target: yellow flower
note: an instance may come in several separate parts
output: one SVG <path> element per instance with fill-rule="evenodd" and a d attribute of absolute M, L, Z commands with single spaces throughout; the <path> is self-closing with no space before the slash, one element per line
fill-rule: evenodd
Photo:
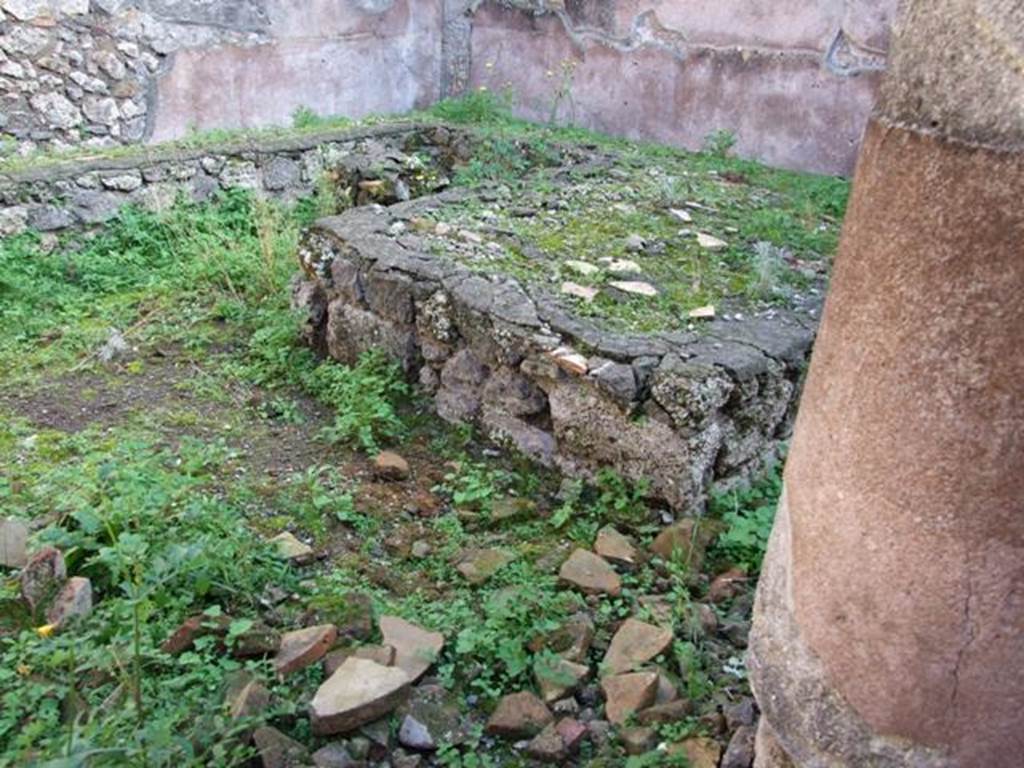
<path fill-rule="evenodd" d="M 37 634 L 42 638 L 47 638 L 53 635 L 56 628 L 56 626 L 52 624 L 47 624 L 36 628 Z"/>
<path fill-rule="evenodd" d="M 16 671 L 18 675 L 22 677 L 26 677 L 30 675 L 32 671 L 31 667 L 24 664 L 21 664 L 16 667 Z"/>

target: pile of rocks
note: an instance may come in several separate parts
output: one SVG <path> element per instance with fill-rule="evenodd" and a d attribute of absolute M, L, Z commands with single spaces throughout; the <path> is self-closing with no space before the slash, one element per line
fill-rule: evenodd
<path fill-rule="evenodd" d="M 43 547 L 32 553 L 28 549 L 29 528 L 25 521 L 11 518 L 0 520 L 0 567 L 19 569 L 19 582 L 21 599 L 41 633 L 45 634 L 66 628 L 79 618 L 85 617 L 92 611 L 93 601 L 92 583 L 88 578 L 77 576 L 68 578 L 66 564 L 62 553 L 54 547 Z"/>
<path fill-rule="evenodd" d="M 681 693 L 672 653 L 677 637 L 671 603 L 664 596 L 648 595 L 637 600 L 644 616 L 632 616 L 615 625 L 609 640 L 599 641 L 591 611 L 577 612 L 552 633 L 528 640 L 529 649 L 545 661 L 534 666 L 535 688 L 503 695 L 485 722 L 483 748 L 495 747 L 498 741 L 532 761 L 550 764 L 576 763 L 581 754 L 598 754 L 618 744 L 630 756 L 656 751 L 684 756 L 697 768 L 751 768 L 757 713 L 752 698 L 741 698 L 709 712 Z M 307 705 L 310 728 L 320 748 L 304 745 L 266 722 L 248 734 L 266 768 L 390 765 L 410 768 L 434 764 L 439 747 L 467 744 L 479 716 L 456 695 L 426 676 L 446 646 L 443 636 L 396 616 L 382 616 L 373 626 L 368 600 L 347 625 L 314 624 L 281 634 L 258 623 L 224 643 L 231 620 L 222 616 L 193 616 L 164 643 L 163 651 L 177 655 L 192 646 L 197 637 L 217 636 L 224 650 L 240 658 L 266 656 L 279 680 L 319 664 L 323 678 Z M 604 600 L 622 595 L 624 575 L 653 558 L 702 564 L 714 531 L 707 521 L 685 519 L 665 527 L 646 551 L 612 525 L 599 530 L 592 549 L 577 548 L 562 561 L 558 576 L 565 588 L 582 592 L 595 612 Z M 709 637 L 722 633 L 735 648 L 745 646 L 745 624 L 735 633 L 721 625 L 713 606 L 749 593 L 747 574 L 732 568 L 711 580 L 706 603 L 697 605 L 702 631 Z M 254 718 L 262 723 L 273 709 L 272 684 L 244 671 L 229 682 L 224 705 L 233 718 Z M 667 744 L 659 739 L 657 727 L 696 717 L 711 737 L 694 737 Z M 281 555 L 295 562 L 308 562 L 313 550 L 290 535 L 274 539 Z M 401 467 L 400 457 L 390 453 L 374 463 L 381 468 Z"/>
<path fill-rule="evenodd" d="M 242 657 L 258 655 L 269 656 L 279 680 L 319 663 L 325 677 L 307 706 L 313 734 L 332 739 L 310 756 L 308 749 L 272 726 L 265 724 L 249 734 L 266 768 L 307 765 L 328 766 L 355 766 L 390 758 L 392 765 L 419 765 L 418 753 L 432 753 L 443 743 L 458 743 L 466 734 L 461 715 L 444 688 L 432 683 L 416 686 L 443 650 L 444 637 L 395 616 L 382 616 L 377 624 L 382 640 L 379 645 L 351 645 L 351 638 L 331 623 L 301 628 L 280 635 L 255 626 L 235 639 L 232 654 Z M 229 681 L 224 704 L 232 718 L 264 718 L 272 705 L 272 694 L 266 684 L 248 671 Z M 187 649 L 198 637 L 212 632 L 223 636 L 230 621 L 220 617 L 194 617 L 185 622 L 164 644 L 163 651 L 177 654 Z M 401 722 L 396 744 L 392 743 L 387 719 L 398 710 Z"/>

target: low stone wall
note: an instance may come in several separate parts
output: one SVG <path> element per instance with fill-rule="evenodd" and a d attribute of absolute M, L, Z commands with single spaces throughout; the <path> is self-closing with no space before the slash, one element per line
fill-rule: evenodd
<path fill-rule="evenodd" d="M 338 173 L 338 169 L 368 176 L 378 174 L 401 157 L 408 143 L 425 135 L 420 125 L 410 123 L 303 135 L 252 143 L 231 143 L 192 150 L 169 149 L 142 151 L 120 157 L 77 160 L 38 166 L 14 174 L 0 175 L 0 237 L 15 234 L 30 228 L 42 232 L 53 232 L 71 227 L 101 224 L 114 216 L 124 205 L 133 204 L 155 211 L 171 205 L 179 194 L 201 202 L 220 190 L 235 187 L 250 189 L 264 196 L 288 200 L 311 194 L 325 172 Z"/>
<path fill-rule="evenodd" d="M 775 310 L 739 321 L 714 321 L 699 331 L 631 335 L 609 332 L 568 312 L 556 297 L 508 278 L 484 275 L 432 253 L 428 238 L 418 232 L 429 225 L 423 214 L 466 193 L 455 190 L 397 205 L 360 207 L 318 222 L 305 236 L 300 253 L 308 278 L 297 285 L 295 302 L 309 311 L 308 341 L 337 360 L 352 363 L 366 350 L 383 349 L 432 395 L 439 414 L 448 421 L 477 423 L 488 436 L 571 476 L 588 476 L 609 466 L 631 479 L 650 481 L 650 494 L 681 510 L 699 507 L 712 483 L 734 482 L 761 468 L 789 434 L 802 374 L 815 332 L 813 318 Z"/>

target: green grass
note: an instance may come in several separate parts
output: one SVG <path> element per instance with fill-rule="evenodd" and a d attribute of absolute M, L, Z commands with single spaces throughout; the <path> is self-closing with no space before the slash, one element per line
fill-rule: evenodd
<path fill-rule="evenodd" d="M 709 513 L 723 521 L 727 527 L 719 537 L 713 554 L 721 560 L 741 567 L 751 574 L 759 573 L 766 551 L 782 489 L 781 467 L 775 467 L 751 487 L 722 494 L 713 494 L 709 506 Z"/>
<path fill-rule="evenodd" d="M 7 411 L 0 432 L 0 514 L 43 521 L 35 545 L 53 544 L 65 552 L 70 573 L 91 578 L 99 605 L 82 626 L 46 639 L 32 630 L 45 620 L 15 611 L 16 585 L 0 581 L 5 626 L 0 627 L 0 765 L 20 765 L 62 756 L 74 765 L 235 765 L 250 750 L 237 737 L 247 724 L 231 722 L 209 702 L 218 700 L 229 674 L 248 666 L 269 677 L 267 664 L 234 662 L 207 643 L 175 660 L 159 652 L 159 644 L 187 615 L 211 609 L 249 620 L 261 614 L 259 600 L 269 586 L 295 591 L 297 578 L 268 550 L 263 532 L 293 526 L 316 537 L 353 516 L 353 484 L 319 467 L 270 487 L 250 476 L 239 442 L 258 437 L 262 418 L 233 402 L 233 387 L 305 392 L 337 415 L 329 439 L 369 449 L 399 434 L 398 400 L 406 391 L 393 366 L 372 355 L 353 368 L 321 363 L 297 343 L 299 319 L 286 307 L 296 238 L 316 201 L 286 210 L 231 191 L 210 205 L 181 202 L 161 215 L 128 209 L 93 237 L 71 232 L 49 253 L 33 233 L 0 242 L 0 365 L 6 372 L 0 396 L 14 399 L 56 385 L 71 395 L 83 374 L 101 388 L 131 391 L 150 363 L 144 355 L 112 369 L 100 364 L 95 353 L 114 327 L 122 330 L 129 344 L 144 349 L 177 347 L 198 373 L 176 382 L 215 410 L 163 412 L 163 403 L 150 403 L 107 428 L 97 426 L 74 432 L 42 431 Z M 281 688 L 287 708 L 307 694 L 301 681 Z M 225 340 L 238 339 L 232 352 L 217 351 Z M 213 429 L 201 429 L 216 412 Z"/>
<path fill-rule="evenodd" d="M 320 681 L 319 668 L 276 683 L 266 661 L 237 661 L 219 651 L 211 637 L 176 659 L 159 651 L 160 644 L 185 617 L 202 612 L 230 616 L 236 629 L 274 615 L 285 629 L 298 625 L 310 610 L 319 618 L 349 611 L 353 591 L 369 595 L 377 613 L 390 611 L 445 634 L 447 642 L 435 672 L 478 723 L 502 693 L 531 688 L 552 652 L 539 641 L 589 603 L 556 583 L 557 565 L 573 546 L 590 546 L 599 527 L 612 522 L 645 546 L 660 527 L 659 511 L 646 503 L 644 490 L 606 471 L 593 486 L 570 484 L 521 460 L 488 456 L 471 430 L 445 428 L 428 415 L 391 364 L 371 353 L 352 368 L 319 361 L 296 341 L 300 320 L 287 306 L 298 232 L 334 200 L 309 200 L 287 209 L 233 190 L 207 205 L 183 201 L 161 214 L 128 209 L 95 233 L 67 232 L 52 251 L 32 232 L 0 243 L 0 514 L 35 521 L 34 545 L 50 543 L 66 551 L 71 574 L 91 577 L 98 602 L 92 615 L 77 627 L 45 637 L 35 631 L 43 620 L 18 608 L 16 582 L 0 575 L 0 766 L 224 766 L 241 764 L 250 754 L 241 732 L 257 723 L 232 723 L 218 705 L 230 676 L 244 668 L 263 676 L 277 702 L 265 718 L 315 749 L 303 708 Z M 719 648 L 693 630 L 693 607 L 701 589 L 679 564 L 651 561 L 624 576 L 622 596 L 590 602 L 600 647 L 624 617 L 648 614 L 639 599 L 659 590 L 668 601 L 680 640 L 665 667 L 705 707 L 742 684 L 723 672 Z M 541 169 L 579 132 L 547 132 L 503 118 L 497 127 L 486 103 L 468 107 L 465 119 L 504 142 L 459 178 L 462 184 L 508 183 L 523 147 L 526 166 Z M 386 445 L 413 452 L 442 504 L 439 516 L 421 520 L 408 513 L 400 493 L 370 488 L 364 473 L 368 453 Z M 717 500 L 713 509 L 729 526 L 716 551 L 721 561 L 754 562 L 762 553 L 768 490 Z M 817 216 L 836 191 L 827 184 L 765 172 L 764 183 L 793 202 L 786 220 L 751 223 L 790 238 L 803 231 L 799 199 Z M 484 585 L 471 586 L 454 569 L 460 552 L 470 547 L 501 547 L 515 558 Z M 283 530 L 292 531 L 331 552 L 330 559 L 301 570 L 274 558 L 265 540 Z M 483 744 L 478 731 L 463 749 L 443 748 L 443 765 L 514 765 L 510 752 Z M 46 427 L 38 423 L 47 392 L 95 414 L 84 426 Z M 129 359 L 103 364 L 96 355 L 115 327 L 134 349 Z M 637 164 L 681 157 L 667 150 L 609 142 Z M 586 752 L 580 760 L 627 765 L 619 747 Z M 401 551 L 400 539 L 428 542 L 431 552 L 418 559 Z M 663 736 L 675 739 L 701 730 L 696 718 Z M 698 155 L 690 167 L 721 168 L 718 161 Z M 269 610 L 264 598 L 271 592 L 290 596 Z M 603 653 L 596 646 L 587 660 L 596 667 Z M 528 514 L 499 516 L 510 504 Z"/>
<path fill-rule="evenodd" d="M 660 288 L 658 298 L 624 296 L 602 291 L 592 303 L 566 296 L 576 311 L 618 328 L 647 331 L 689 327 L 688 311 L 707 304 L 726 304 L 741 308 L 788 304 L 794 295 L 822 286 L 836 248 L 850 185 L 842 179 L 770 169 L 755 162 L 729 157 L 716 145 L 707 152 L 694 154 L 658 145 L 629 142 L 573 128 L 544 127 L 511 119 L 497 96 L 483 92 L 438 107 L 438 114 L 470 126 L 479 138 L 473 159 L 454 171 L 457 185 L 490 189 L 500 204 L 474 200 L 441 209 L 436 216 L 460 229 L 495 231 L 499 249 L 475 249 L 471 255 L 455 254 L 475 270 L 512 275 L 527 283 L 543 285 L 556 292 L 567 281 L 599 288 L 620 277 L 610 273 L 600 259 L 636 261 L 641 279 Z M 605 157 L 604 165 L 562 179 L 564 162 L 578 156 L 581 143 Z M 710 234 L 729 243 L 723 251 L 707 251 L 697 244 L 696 233 Z M 601 271 L 583 276 L 565 263 L 570 260 L 589 262 Z M 640 236 L 655 248 L 635 253 L 626 247 L 630 236 Z M 693 222 L 683 223 L 669 211 L 674 208 L 688 211 Z M 444 243 L 435 243 L 436 254 L 451 254 Z M 517 213 L 520 208 L 533 208 L 533 216 Z M 544 209 L 554 199 L 558 210 Z"/>

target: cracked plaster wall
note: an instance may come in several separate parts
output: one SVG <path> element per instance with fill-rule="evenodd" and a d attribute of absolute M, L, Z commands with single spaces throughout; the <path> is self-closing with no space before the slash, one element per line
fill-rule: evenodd
<path fill-rule="evenodd" d="M 471 87 L 508 88 L 517 96 L 517 111 L 532 119 L 570 121 L 610 133 L 699 149 L 712 131 L 727 130 L 736 135 L 736 153 L 783 167 L 843 174 L 850 173 L 886 60 L 890 22 L 898 0 L 534 0 L 497 0 L 467 5 L 473 15 L 471 57 L 467 79 Z M 573 71 L 570 87 L 563 75 L 567 62 Z"/>
<path fill-rule="evenodd" d="M 22 152 L 80 144 L 97 147 L 178 138 L 193 130 L 288 124 L 297 108 L 307 106 L 319 114 L 352 116 L 405 111 L 475 87 L 512 88 L 519 113 L 533 119 L 570 121 L 615 134 L 698 148 L 710 132 L 727 129 L 737 136 L 736 152 L 780 166 L 836 173 L 850 172 L 885 61 L 890 17 L 898 0 L 393 0 L 313 0 L 302 4 L 273 0 L 0 0 L 0 149 Z M 573 70 L 571 88 L 561 78 L 567 61 Z"/>
<path fill-rule="evenodd" d="M 319 114 L 358 117 L 371 113 L 405 111 L 432 103 L 440 96 L 441 0 L 314 0 L 302 3 L 267 0 L 0 0 L 0 139 L 9 151 L 28 152 L 38 148 L 58 149 L 79 144 L 98 147 L 179 138 L 190 131 L 288 124 L 299 107 L 309 107 Z"/>

